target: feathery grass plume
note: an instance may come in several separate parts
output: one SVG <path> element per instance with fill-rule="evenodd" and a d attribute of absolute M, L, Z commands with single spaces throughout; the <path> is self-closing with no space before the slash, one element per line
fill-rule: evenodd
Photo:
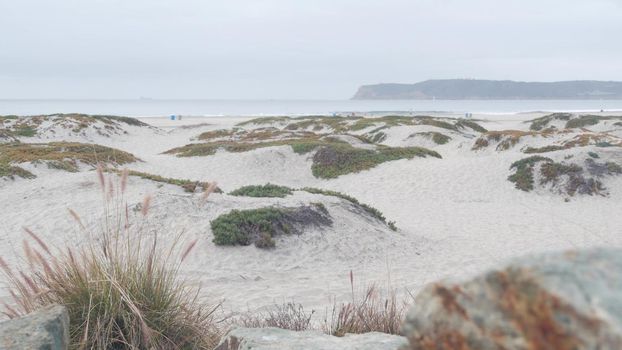
<path fill-rule="evenodd" d="M 29 229 L 25 227 L 24 226 L 24 231 L 37 242 L 37 243 L 48 255 L 52 255 L 51 254 L 49 247 L 45 244 L 43 240 L 37 236 L 34 232 Z"/>
<path fill-rule="evenodd" d="M 202 203 L 205 203 L 212 192 L 213 193 L 218 188 L 217 185 L 218 184 L 214 181 L 215 182 L 211 182 L 207 188 L 205 190 L 202 195 L 201 200 Z"/>
<path fill-rule="evenodd" d="M 69 212 L 71 217 L 77 222 L 79 226 L 82 230 L 86 230 L 86 228 L 82 222 L 80 216 L 73 210 L 69 208 L 68 207 L 68 212 Z"/>
<path fill-rule="evenodd" d="M 3 305 L 3 313 L 12 319 L 51 304 L 60 304 L 67 307 L 70 318 L 70 349 L 111 349 L 118 350 L 151 349 L 213 349 L 220 336 L 215 317 L 220 305 L 210 306 L 200 301 L 198 290 L 179 277 L 180 265 L 197 244 L 195 240 L 181 249 L 181 235 L 166 235 L 169 243 L 163 244 L 155 232 L 144 224 L 148 212 L 150 197 L 145 198 L 142 215 L 128 216 L 127 220 L 141 220 L 138 224 L 127 224 L 123 218 L 127 205 L 121 195 L 122 184 L 116 184 L 112 203 L 106 199 L 109 190 L 103 190 L 103 225 L 88 225 L 102 230 L 94 231 L 84 227 L 76 212 L 70 211 L 70 215 L 81 225 L 79 232 L 89 238 L 76 248 L 50 246 L 30 230 L 25 230 L 28 239 L 36 242 L 35 247 L 24 242 L 24 251 L 31 264 L 22 268 L 13 269 L 0 257 L 0 268 L 6 277 L 13 301 Z M 100 183 L 103 187 L 108 186 L 104 177 Z"/>
<path fill-rule="evenodd" d="M 151 202 L 151 197 L 150 195 L 146 195 L 143 199 L 142 205 L 141 208 L 141 213 L 143 217 L 146 217 L 149 211 Z"/>
<path fill-rule="evenodd" d="M 121 182 L 120 180 L 121 193 L 125 193 L 127 185 L 128 176 L 129 174 L 129 170 L 126 168 L 124 168 L 121 173 Z"/>
<path fill-rule="evenodd" d="M 98 163 L 97 168 L 97 172 L 98 178 L 102 192 L 105 192 L 105 183 L 104 170 L 104 166 L 100 163 Z"/>
<path fill-rule="evenodd" d="M 181 261 L 183 262 L 193 249 L 197 243 L 198 241 L 198 239 L 194 239 L 190 244 L 188 244 L 181 255 Z"/>

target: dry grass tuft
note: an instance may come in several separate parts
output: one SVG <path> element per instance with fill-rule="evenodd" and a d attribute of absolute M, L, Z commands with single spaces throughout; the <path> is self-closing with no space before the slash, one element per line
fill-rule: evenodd
<path fill-rule="evenodd" d="M 218 306 L 207 306 L 198 299 L 198 290 L 179 278 L 180 263 L 191 253 L 197 242 L 191 242 L 181 249 L 181 235 L 175 236 L 171 244 L 163 245 L 158 239 L 158 233 L 146 227 L 151 198 L 145 197 L 142 214 L 134 219 L 130 217 L 127 204 L 124 200 L 123 176 L 119 178 L 120 183 L 116 185 L 106 179 L 100 166 L 99 173 L 104 208 L 99 232 L 88 231 L 79 215 L 74 211 L 69 211 L 87 239 L 85 243 L 75 248 L 53 248 L 31 230 L 25 230 L 35 245 L 24 242 L 24 255 L 29 264 L 14 270 L 1 258 L 0 265 L 9 283 L 9 291 L 13 298 L 13 305 L 4 304 L 4 313 L 12 319 L 50 304 L 60 304 L 67 307 L 70 317 L 71 349 L 212 349 L 220 336 L 214 319 Z"/>
<path fill-rule="evenodd" d="M 334 304 L 330 315 L 327 314 L 322 328 L 325 333 L 336 336 L 343 336 L 350 333 L 358 334 L 372 332 L 379 332 L 391 334 L 399 334 L 401 325 L 404 319 L 407 308 L 406 302 L 400 301 L 399 302 L 395 291 L 388 290 L 384 295 L 377 286 L 373 285 L 368 286 L 362 298 L 357 299 L 354 290 L 354 280 L 352 272 L 350 272 L 350 280 L 352 291 L 352 301 L 340 305 Z"/>
<path fill-rule="evenodd" d="M 315 311 L 306 312 L 302 305 L 290 302 L 282 305 L 276 305 L 268 310 L 262 312 L 243 315 L 236 320 L 236 324 L 243 327 L 252 328 L 260 328 L 273 327 L 296 331 L 304 331 L 312 329 L 312 317 Z"/>

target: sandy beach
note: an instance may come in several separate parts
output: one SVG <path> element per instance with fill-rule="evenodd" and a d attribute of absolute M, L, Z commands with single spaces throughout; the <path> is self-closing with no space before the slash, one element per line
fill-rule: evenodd
<path fill-rule="evenodd" d="M 356 287 L 361 289 L 372 283 L 397 289 L 401 295 L 415 294 L 428 283 L 446 278 L 465 279 L 491 266 L 525 254 L 574 248 L 622 246 L 620 206 L 622 199 L 622 176 L 607 176 L 602 179 L 607 195 L 565 195 L 542 186 L 528 192 L 518 190 L 508 179 L 511 164 L 525 157 L 525 147 L 541 147 L 566 140 L 569 134 L 528 135 L 504 151 L 491 146 L 474 150 L 475 143 L 483 134 L 472 130 L 443 130 L 431 125 L 395 125 L 383 129 L 385 136 L 379 144 L 392 147 L 426 147 L 439 153 L 443 159 L 431 157 L 387 161 L 370 169 L 326 179 L 314 176 L 311 170 L 313 154 L 297 154 L 288 146 L 264 147 L 238 153 L 221 150 L 210 156 L 182 157 L 162 153 L 173 148 L 199 142 L 196 137 L 204 132 L 233 128 L 250 117 L 189 117 L 178 120 L 145 117 L 138 119 L 151 127 L 124 125 L 120 134 L 100 135 L 89 129 L 82 133 L 61 132 L 52 125 L 42 124 L 36 136 L 19 138 L 22 143 L 43 143 L 65 141 L 100 144 L 131 153 L 142 161 L 122 166 L 132 170 L 173 178 L 217 182 L 223 193 L 211 195 L 204 205 L 199 204 L 200 193 L 185 193 L 180 187 L 130 176 L 126 197 L 130 207 L 137 205 L 147 195 L 152 195 L 153 202 L 147 225 L 165 239 L 181 232 L 189 239 L 198 239 L 197 247 L 183 264 L 183 276 L 202 286 L 206 300 L 222 301 L 226 311 L 239 312 L 292 301 L 322 313 L 336 301 L 347 299 L 350 294 L 349 272 L 353 271 Z M 20 263 L 11 258 L 20 255 L 25 226 L 47 241 L 59 246 L 80 244 L 84 238 L 66 209 L 73 209 L 93 228 L 102 203 L 95 170 L 83 165 L 77 173 L 51 169 L 41 164 L 22 164 L 23 168 L 37 175 L 34 179 L 0 179 L 0 256 L 12 263 Z M 274 249 L 265 250 L 252 246 L 218 246 L 213 243 L 210 221 L 234 209 L 249 209 L 270 206 L 290 207 L 318 201 L 327 207 L 334 223 L 330 227 L 305 229 L 301 235 L 280 236 Z M 246 185 L 262 185 L 268 183 L 294 188 L 313 187 L 342 192 L 376 208 L 397 225 L 398 230 L 393 232 L 380 222 L 350 210 L 342 199 L 299 191 L 283 198 L 234 197 L 226 193 Z M 472 119 L 490 132 L 504 130 L 530 131 L 529 121 L 543 116 L 545 112 L 510 115 L 474 115 Z M 591 145 L 542 154 L 557 161 L 583 157 L 587 151 L 598 152 L 600 158 L 622 164 L 622 154 L 619 147 L 602 148 Z M 599 123 L 590 127 L 593 132 L 607 133 L 613 138 L 622 138 L 622 127 Z M 439 145 L 426 138 L 411 137 L 412 133 L 442 132 L 451 138 L 448 142 Z M 380 122 L 368 128 L 351 132 L 360 136 L 380 126 Z M 283 128 L 276 123 L 260 126 Z M 261 127 L 252 124 L 243 127 L 249 129 Z"/>

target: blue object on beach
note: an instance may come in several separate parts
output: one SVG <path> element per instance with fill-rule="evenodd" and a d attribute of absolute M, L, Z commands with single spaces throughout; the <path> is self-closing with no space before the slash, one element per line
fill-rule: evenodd
<path fill-rule="evenodd" d="M 171 115 L 170 118 L 170 120 L 175 120 L 175 115 Z"/>

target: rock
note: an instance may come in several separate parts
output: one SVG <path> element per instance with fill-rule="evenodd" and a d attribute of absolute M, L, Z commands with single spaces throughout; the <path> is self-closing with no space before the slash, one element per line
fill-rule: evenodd
<path fill-rule="evenodd" d="M 0 323 L 0 349 L 41 350 L 64 350 L 68 348 L 69 342 L 69 317 L 65 307 L 57 305 L 51 305 L 23 317 L 14 319 Z"/>
<path fill-rule="evenodd" d="M 350 350 L 395 350 L 407 343 L 406 338 L 398 336 L 375 332 L 363 334 L 349 334 L 343 337 L 337 337 L 328 335 L 315 331 L 305 331 L 299 332 L 275 328 L 238 328 L 231 331 L 227 334 L 216 348 L 216 350 L 281 350 L 298 349 L 321 350 L 333 350 L 337 349 Z"/>
<path fill-rule="evenodd" d="M 409 311 L 403 330 L 409 339 L 411 346 L 403 348 L 412 350 L 435 349 L 485 350 L 490 349 L 542 349 L 559 350 L 582 349 L 622 349 L 622 249 L 593 249 L 581 251 L 541 255 L 517 260 L 504 269 L 491 271 L 468 282 L 459 284 L 439 283 L 428 286 L 416 298 L 414 307 Z"/>

